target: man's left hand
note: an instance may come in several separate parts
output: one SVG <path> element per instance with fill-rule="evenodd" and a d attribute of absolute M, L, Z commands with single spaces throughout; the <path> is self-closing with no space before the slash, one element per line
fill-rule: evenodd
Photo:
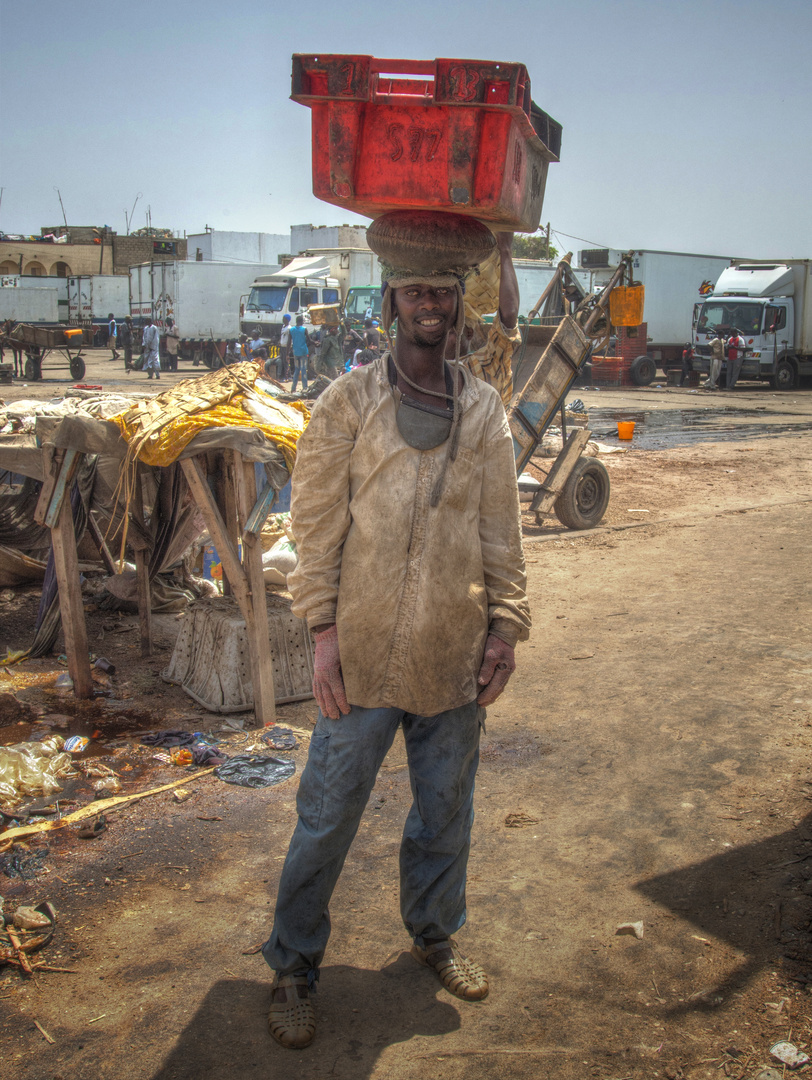
<path fill-rule="evenodd" d="M 478 683 L 482 689 L 477 698 L 477 703 L 482 706 L 490 705 L 499 697 L 505 688 L 509 679 L 515 668 L 514 649 L 501 639 L 493 635 L 489 634 L 487 638 L 483 660 L 478 677 Z"/>

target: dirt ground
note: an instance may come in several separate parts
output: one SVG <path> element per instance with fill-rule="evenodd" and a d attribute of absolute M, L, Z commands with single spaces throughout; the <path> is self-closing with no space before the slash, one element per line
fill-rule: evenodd
<path fill-rule="evenodd" d="M 59 911 L 58 933 L 40 960 L 70 972 L 0 970 L 1 1076 L 41 1080 L 226 1080 L 287 1074 L 302 1080 L 514 1078 L 555 1080 L 754 1079 L 771 1064 L 770 1045 L 783 1038 L 811 1051 L 812 983 L 812 701 L 808 555 L 812 516 L 812 394 L 776 394 L 751 384 L 717 396 L 670 389 L 578 392 L 608 444 L 617 412 L 642 417 L 629 451 L 604 457 L 613 487 L 602 527 L 580 534 L 526 517 L 526 552 L 534 628 L 506 694 L 490 709 L 479 769 L 468 891 L 469 921 L 457 937 L 492 977 L 490 997 L 472 1006 L 455 1000 L 411 960 L 398 912 L 397 851 L 410 796 L 402 742 L 397 741 L 381 772 L 331 907 L 333 933 L 316 1000 L 318 1036 L 305 1052 L 283 1051 L 266 1032 L 270 974 L 256 949 L 269 932 L 275 889 L 295 815 L 296 782 L 308 749 L 305 735 L 294 753 L 296 777 L 264 791 L 239 788 L 155 760 L 136 733 L 157 728 L 211 730 L 231 752 L 255 743 L 258 733 L 230 731 L 159 677 L 170 657 L 178 620 L 159 616 L 155 657 L 140 660 L 133 617 L 87 610 L 91 650 L 117 664 L 112 696 L 82 706 L 52 689 L 56 656 L 0 678 L 0 743 L 9 744 L 43 728 L 97 736 L 89 751 L 117 772 L 127 793 L 182 778 L 192 797 L 180 804 L 166 791 L 108 815 L 108 829 L 92 841 L 67 828 L 27 840 L 21 876 L 0 874 L 7 909 L 48 898 Z M 26 645 L 39 595 L 35 588 L 0 593 L 0 648 Z M 315 703 L 281 706 L 278 720 L 307 732 L 315 719 Z M 678 432 L 662 448 L 646 449 L 647 431 Z M 91 794 L 83 780 L 64 796 L 84 803 Z M 617 933 L 618 925 L 640 922 L 644 936 Z M 703 412 L 700 442 L 688 415 Z M 743 429 L 727 431 L 733 406 Z"/>

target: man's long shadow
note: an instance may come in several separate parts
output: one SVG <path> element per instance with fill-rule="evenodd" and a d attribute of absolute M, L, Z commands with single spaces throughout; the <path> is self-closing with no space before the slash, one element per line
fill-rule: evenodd
<path fill-rule="evenodd" d="M 287 1072 L 298 1079 L 331 1077 L 340 1080 L 363 1080 L 371 1075 L 379 1055 L 386 1047 L 419 1036 L 433 1036 L 451 1033 L 461 1027 L 458 1011 L 452 1004 L 434 998 L 440 986 L 431 972 L 419 968 L 406 952 L 380 971 L 343 966 L 324 967 L 315 1000 L 317 1035 L 310 1047 L 300 1051 L 286 1050 L 276 1044 L 267 1030 L 267 1015 L 270 998 L 270 980 L 223 979 L 214 984 L 152 1080 L 236 1080 L 248 1077 Z"/>
<path fill-rule="evenodd" d="M 812 870 L 812 817 L 811 813 L 799 826 L 762 841 L 728 849 L 716 856 L 640 882 L 636 886 L 644 895 L 689 921 L 708 938 L 721 940 L 747 955 L 746 959 L 717 986 L 709 989 L 698 998 L 675 1007 L 671 1012 L 678 1013 L 712 1007 L 732 993 L 741 990 L 759 970 L 780 960 L 788 960 L 803 967 L 812 962 L 812 936 L 809 931 L 812 917 L 812 899 L 803 889 L 810 877 L 803 872 Z"/>

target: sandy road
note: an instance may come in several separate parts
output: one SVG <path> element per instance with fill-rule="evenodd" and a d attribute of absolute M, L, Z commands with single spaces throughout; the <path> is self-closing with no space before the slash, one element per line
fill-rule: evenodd
<path fill-rule="evenodd" d="M 32 883 L 0 878 L 0 892 L 14 900 L 50 895 L 61 912 L 60 933 L 47 961 L 76 969 L 76 974 L 40 974 L 38 988 L 7 969 L 0 977 L 0 1006 L 6 1012 L 0 1075 L 129 1080 L 225 1080 L 287 1073 L 298 1078 L 548 1078 L 552 1080 L 756 1077 L 777 1038 L 810 1042 L 812 835 L 809 814 L 812 785 L 812 648 L 809 635 L 809 537 L 812 526 L 812 443 L 800 425 L 797 433 L 630 453 L 607 458 L 614 491 L 604 526 L 588 534 L 528 526 L 527 559 L 534 628 L 508 693 L 490 710 L 479 775 L 464 944 L 492 973 L 492 993 L 485 1003 L 467 1006 L 449 997 L 409 957 L 397 907 L 397 848 L 410 797 L 402 746 L 397 742 L 380 776 L 331 907 L 334 932 L 317 996 L 318 1036 L 310 1049 L 293 1055 L 273 1045 L 265 1030 L 268 974 L 260 957 L 245 953 L 264 938 L 286 843 L 295 819 L 295 781 L 257 793 L 200 779 L 193 800 L 178 806 L 161 796 L 119 816 L 92 846 L 65 838 Z M 812 411 L 805 395 L 769 395 L 748 387 L 736 396 L 803 423 Z M 645 407 L 694 407 L 686 392 L 649 391 Z M 640 393 L 605 392 L 602 408 L 640 408 Z M 309 703 L 283 710 L 288 720 L 305 727 L 315 710 Z M 184 705 L 168 695 L 155 718 L 169 725 Z M 618 923 L 643 921 L 644 938 L 615 935 Z M 523 815 L 518 828 L 505 826 L 508 815 Z M 55 1039 L 47 1044 L 34 1019 Z"/>

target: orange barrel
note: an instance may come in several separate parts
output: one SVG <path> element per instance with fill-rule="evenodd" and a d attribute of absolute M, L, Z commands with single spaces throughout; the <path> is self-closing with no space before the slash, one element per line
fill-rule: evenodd
<path fill-rule="evenodd" d="M 558 161 L 562 127 L 531 101 L 529 76 L 523 64 L 450 59 L 427 61 L 378 59 L 363 55 L 299 55 L 293 56 L 292 99 L 311 107 L 313 193 L 320 199 L 372 218 L 395 209 L 434 209 L 469 214 L 502 229 L 532 232 L 539 226 L 549 163 Z"/>
<path fill-rule="evenodd" d="M 635 284 L 630 286 L 619 286 L 612 291 L 609 297 L 609 311 L 611 324 L 616 327 L 636 327 L 643 323 L 645 287 L 641 284 Z"/>

